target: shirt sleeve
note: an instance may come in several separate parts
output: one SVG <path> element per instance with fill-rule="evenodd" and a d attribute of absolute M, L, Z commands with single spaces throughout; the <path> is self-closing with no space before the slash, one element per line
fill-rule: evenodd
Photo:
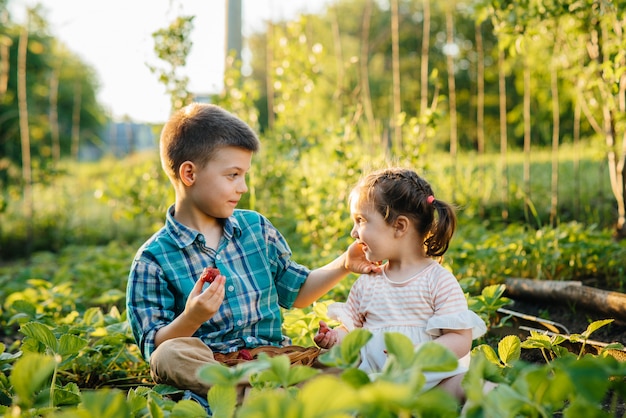
<path fill-rule="evenodd" d="M 175 316 L 173 309 L 174 301 L 174 296 L 168 288 L 166 281 L 162 279 L 163 274 L 162 270 L 156 262 L 151 262 L 140 256 L 134 260 L 130 271 L 127 289 L 127 315 L 135 340 L 144 358 L 148 361 L 155 348 L 155 335 L 158 330 L 173 320 Z"/>
<path fill-rule="evenodd" d="M 292 252 L 287 242 L 281 233 L 273 226 L 269 220 L 265 219 L 265 227 L 270 261 L 274 274 L 274 280 L 280 306 L 288 309 L 292 307 L 301 287 L 310 273 L 310 269 L 292 260 Z"/>
<path fill-rule="evenodd" d="M 428 321 L 425 331 L 434 336 L 440 336 L 442 329 L 452 329 L 456 330 L 465 329 L 472 329 L 472 339 L 478 338 L 486 332 L 486 326 L 484 322 L 481 318 L 468 308 L 467 300 L 463 291 L 454 275 L 447 271 L 442 269 L 439 278 L 435 282 L 435 288 L 433 292 L 434 314 Z"/>

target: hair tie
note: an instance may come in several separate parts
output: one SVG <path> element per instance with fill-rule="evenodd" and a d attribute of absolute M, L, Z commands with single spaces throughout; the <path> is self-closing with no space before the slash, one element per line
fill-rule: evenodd
<path fill-rule="evenodd" d="M 427 203 L 432 205 L 435 199 L 436 198 L 432 195 L 429 195 L 427 198 Z"/>

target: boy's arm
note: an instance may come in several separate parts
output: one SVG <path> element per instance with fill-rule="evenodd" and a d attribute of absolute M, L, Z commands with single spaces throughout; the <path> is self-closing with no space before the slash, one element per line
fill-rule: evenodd
<path fill-rule="evenodd" d="M 325 266 L 311 271 L 302 286 L 294 303 L 294 307 L 301 308 L 306 307 L 324 295 L 351 272 L 362 274 L 376 272 L 380 272 L 381 268 L 378 264 L 371 262 L 366 259 L 361 245 L 355 242 L 351 244 L 347 251 Z"/>
<path fill-rule="evenodd" d="M 197 281 L 187 299 L 185 309 L 180 315 L 167 325 L 159 329 L 155 336 L 155 347 L 157 347 L 163 342 L 169 339 L 180 337 L 188 337 L 193 335 L 203 323 L 212 317 L 218 310 L 224 298 L 224 289 L 225 277 L 219 274 L 206 290 L 202 291 L 203 284 L 203 280 Z"/>

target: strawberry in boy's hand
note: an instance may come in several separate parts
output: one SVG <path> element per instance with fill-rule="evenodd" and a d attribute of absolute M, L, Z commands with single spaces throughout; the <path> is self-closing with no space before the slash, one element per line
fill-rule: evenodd
<path fill-rule="evenodd" d="M 210 284 L 214 281 L 217 276 L 221 274 L 219 269 L 218 268 L 210 267 L 206 267 L 203 271 L 203 272 L 200 278 L 203 282 L 206 282 Z"/>

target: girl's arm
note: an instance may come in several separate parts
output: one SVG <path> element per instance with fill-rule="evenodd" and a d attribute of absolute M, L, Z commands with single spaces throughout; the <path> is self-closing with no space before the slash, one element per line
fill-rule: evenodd
<path fill-rule="evenodd" d="M 323 321 L 319 321 L 320 327 L 317 334 L 315 335 L 314 340 L 317 345 L 322 348 L 328 349 L 335 345 L 340 343 L 348 332 L 348 330 L 342 325 L 339 326 L 333 329 L 329 328 L 327 324 Z"/>
<path fill-rule="evenodd" d="M 458 358 L 462 358 L 470 352 L 472 344 L 472 329 L 465 329 L 461 330 L 442 330 L 442 335 L 433 340 L 451 350 Z"/>

